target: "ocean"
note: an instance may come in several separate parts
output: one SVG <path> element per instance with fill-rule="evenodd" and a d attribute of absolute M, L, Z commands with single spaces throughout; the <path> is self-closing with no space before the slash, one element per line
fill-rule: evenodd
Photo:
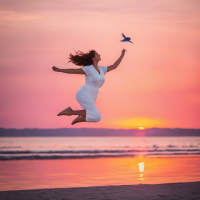
<path fill-rule="evenodd" d="M 48 159 L 64 159 L 87 158 L 112 157 L 125 157 L 143 155 L 143 156 L 154 155 L 166 156 L 167 155 L 195 155 L 200 154 L 200 137 L 0 137 L 0 160 L 27 160 Z"/>
<path fill-rule="evenodd" d="M 200 137 L 0 137 L 0 191 L 36 189 L 54 188 L 86 187 L 91 186 L 121 185 L 144 184 L 152 184 L 200 181 Z"/>

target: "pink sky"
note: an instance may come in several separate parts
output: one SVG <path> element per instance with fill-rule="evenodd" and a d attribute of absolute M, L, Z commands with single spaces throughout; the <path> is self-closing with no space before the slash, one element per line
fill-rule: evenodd
<path fill-rule="evenodd" d="M 193 0 L 166 0 L 162 1 L 150 0 L 133 1 L 123 0 L 66 0 L 62 1 L 50 0 L 36 0 L 32 1 L 22 0 L 0 1 L 0 110 L 0 127 L 7 128 L 61 128 L 65 127 L 76 128 L 86 127 L 97 128 L 135 128 L 142 126 L 147 128 L 156 127 L 183 128 L 200 128 L 200 78 L 200 2 Z M 54 65 L 60 68 L 78 68 L 75 65 L 68 63 L 68 55 L 76 50 L 87 51 L 94 48 L 100 55 L 102 59 L 98 65 L 107 66 L 113 64 L 119 57 L 123 48 L 127 50 L 125 57 L 117 69 L 109 72 L 105 75 L 106 80 L 100 91 L 96 104 L 102 116 L 102 120 L 97 123 L 81 123 L 71 126 L 71 122 L 76 116 L 63 116 L 57 117 L 57 113 L 70 106 L 76 110 L 82 109 L 76 100 L 76 92 L 85 82 L 84 75 L 74 75 L 52 72 L 52 66 Z M 133 39 L 134 44 L 120 42 L 122 32 Z"/>

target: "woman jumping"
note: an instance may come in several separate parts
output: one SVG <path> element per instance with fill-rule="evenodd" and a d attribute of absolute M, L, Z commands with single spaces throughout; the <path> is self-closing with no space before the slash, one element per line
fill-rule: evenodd
<path fill-rule="evenodd" d="M 84 66 L 84 67 L 77 69 L 60 69 L 54 66 L 52 67 L 53 71 L 66 73 L 73 74 L 85 74 L 85 82 L 87 83 L 80 88 L 79 89 L 76 94 L 76 99 L 80 105 L 84 110 L 74 110 L 70 107 L 67 108 L 59 113 L 57 116 L 65 115 L 69 116 L 74 115 L 78 115 L 78 117 L 73 120 L 71 124 L 73 125 L 73 124 L 81 122 L 97 122 L 101 120 L 101 115 L 96 106 L 95 103 L 97 97 L 99 92 L 99 88 L 103 86 L 103 84 L 105 81 L 104 75 L 108 72 L 112 70 L 117 68 L 121 61 L 124 56 L 126 50 L 124 49 L 123 48 L 121 55 L 117 61 L 112 65 L 105 67 L 107 66 L 99 66 L 98 63 L 101 59 L 99 54 L 94 50 L 90 50 L 88 53 L 84 53 L 80 51 L 76 52 L 76 55 L 69 54 L 69 62 L 71 62 L 76 65 L 80 66 Z"/>

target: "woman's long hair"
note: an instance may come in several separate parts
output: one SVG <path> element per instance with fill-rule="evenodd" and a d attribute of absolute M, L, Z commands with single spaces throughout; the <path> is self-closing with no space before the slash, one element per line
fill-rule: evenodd
<path fill-rule="evenodd" d="M 76 65 L 81 66 L 85 66 L 92 65 L 93 63 L 92 57 L 93 59 L 95 56 L 95 50 L 91 50 L 87 53 L 84 53 L 79 50 L 76 52 L 75 50 L 76 55 L 72 55 L 70 52 L 69 58 L 69 62 L 71 62 Z"/>

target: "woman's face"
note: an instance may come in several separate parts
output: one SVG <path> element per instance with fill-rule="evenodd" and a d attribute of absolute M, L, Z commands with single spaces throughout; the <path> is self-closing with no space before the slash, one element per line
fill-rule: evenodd
<path fill-rule="evenodd" d="M 95 58 L 94 56 L 93 60 L 98 61 L 102 60 L 101 59 L 100 55 L 96 52 L 95 53 Z"/>

